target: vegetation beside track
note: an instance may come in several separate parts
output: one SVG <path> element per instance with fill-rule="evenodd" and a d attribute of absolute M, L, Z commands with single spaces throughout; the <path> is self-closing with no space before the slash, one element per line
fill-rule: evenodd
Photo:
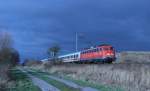
<path fill-rule="evenodd" d="M 10 79 L 9 83 L 4 86 L 6 87 L 0 88 L 0 91 L 41 91 L 40 88 L 39 88 L 33 84 L 26 74 L 17 69 L 12 69 L 11 68 L 10 73 L 9 75 Z"/>
<path fill-rule="evenodd" d="M 62 76 L 62 73 L 60 77 L 60 74 L 54 73 L 52 74 L 47 72 L 43 72 L 39 70 L 31 69 L 35 72 L 43 75 L 52 75 L 53 76 L 62 78 L 66 80 L 69 80 L 81 86 L 86 87 L 90 87 L 95 88 L 101 91 L 124 91 L 122 88 L 114 86 L 115 87 L 109 86 L 98 84 L 92 83 L 88 81 L 86 81 L 74 79 L 64 74 Z"/>

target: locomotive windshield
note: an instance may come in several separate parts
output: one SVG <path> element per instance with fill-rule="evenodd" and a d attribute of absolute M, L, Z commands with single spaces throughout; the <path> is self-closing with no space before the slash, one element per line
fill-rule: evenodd
<path fill-rule="evenodd" d="M 107 51 L 108 50 L 113 50 L 113 47 L 106 47 L 108 48 L 104 48 L 102 49 Z"/>

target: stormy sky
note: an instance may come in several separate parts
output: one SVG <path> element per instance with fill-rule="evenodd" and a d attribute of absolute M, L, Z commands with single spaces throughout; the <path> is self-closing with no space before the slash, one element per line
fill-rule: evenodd
<path fill-rule="evenodd" d="M 14 40 L 14 46 L 21 54 L 21 58 L 25 58 L 30 57 L 28 58 L 42 59 L 47 57 L 46 52 L 47 48 L 53 44 L 59 44 L 61 47 L 61 54 L 71 53 L 75 51 L 75 34 L 78 33 L 79 37 L 79 48 L 80 50 L 87 47 L 104 43 L 113 45 L 118 51 L 122 51 L 126 50 L 133 51 L 150 51 L 150 0 L 0 0 L 0 31 L 5 31 L 10 32 Z"/>

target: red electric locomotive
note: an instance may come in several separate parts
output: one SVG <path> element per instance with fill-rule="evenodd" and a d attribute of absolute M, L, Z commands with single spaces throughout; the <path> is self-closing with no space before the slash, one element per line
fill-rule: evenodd
<path fill-rule="evenodd" d="M 85 62 L 100 62 L 113 63 L 111 62 L 115 61 L 116 57 L 115 55 L 115 51 L 113 47 L 112 46 L 107 44 L 102 44 L 104 45 L 95 46 L 97 47 L 92 47 L 92 48 L 81 51 L 80 56 L 80 61 Z"/>

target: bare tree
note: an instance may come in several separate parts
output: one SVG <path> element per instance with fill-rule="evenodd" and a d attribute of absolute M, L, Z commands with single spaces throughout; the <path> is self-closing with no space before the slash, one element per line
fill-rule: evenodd
<path fill-rule="evenodd" d="M 55 44 L 51 47 L 47 49 L 49 50 L 47 52 L 49 56 L 53 59 L 54 59 L 55 62 L 58 56 L 58 52 L 59 53 L 61 48 L 60 47 L 59 45 Z"/>
<path fill-rule="evenodd" d="M 0 50 L 7 48 L 12 48 L 13 41 L 10 34 L 7 32 L 0 32 Z"/>
<path fill-rule="evenodd" d="M 13 48 L 13 41 L 11 35 L 7 32 L 0 32 L 0 62 L 4 63 L 8 63 L 12 65 L 14 65 L 18 63 L 19 61 L 19 55 L 18 51 Z"/>

